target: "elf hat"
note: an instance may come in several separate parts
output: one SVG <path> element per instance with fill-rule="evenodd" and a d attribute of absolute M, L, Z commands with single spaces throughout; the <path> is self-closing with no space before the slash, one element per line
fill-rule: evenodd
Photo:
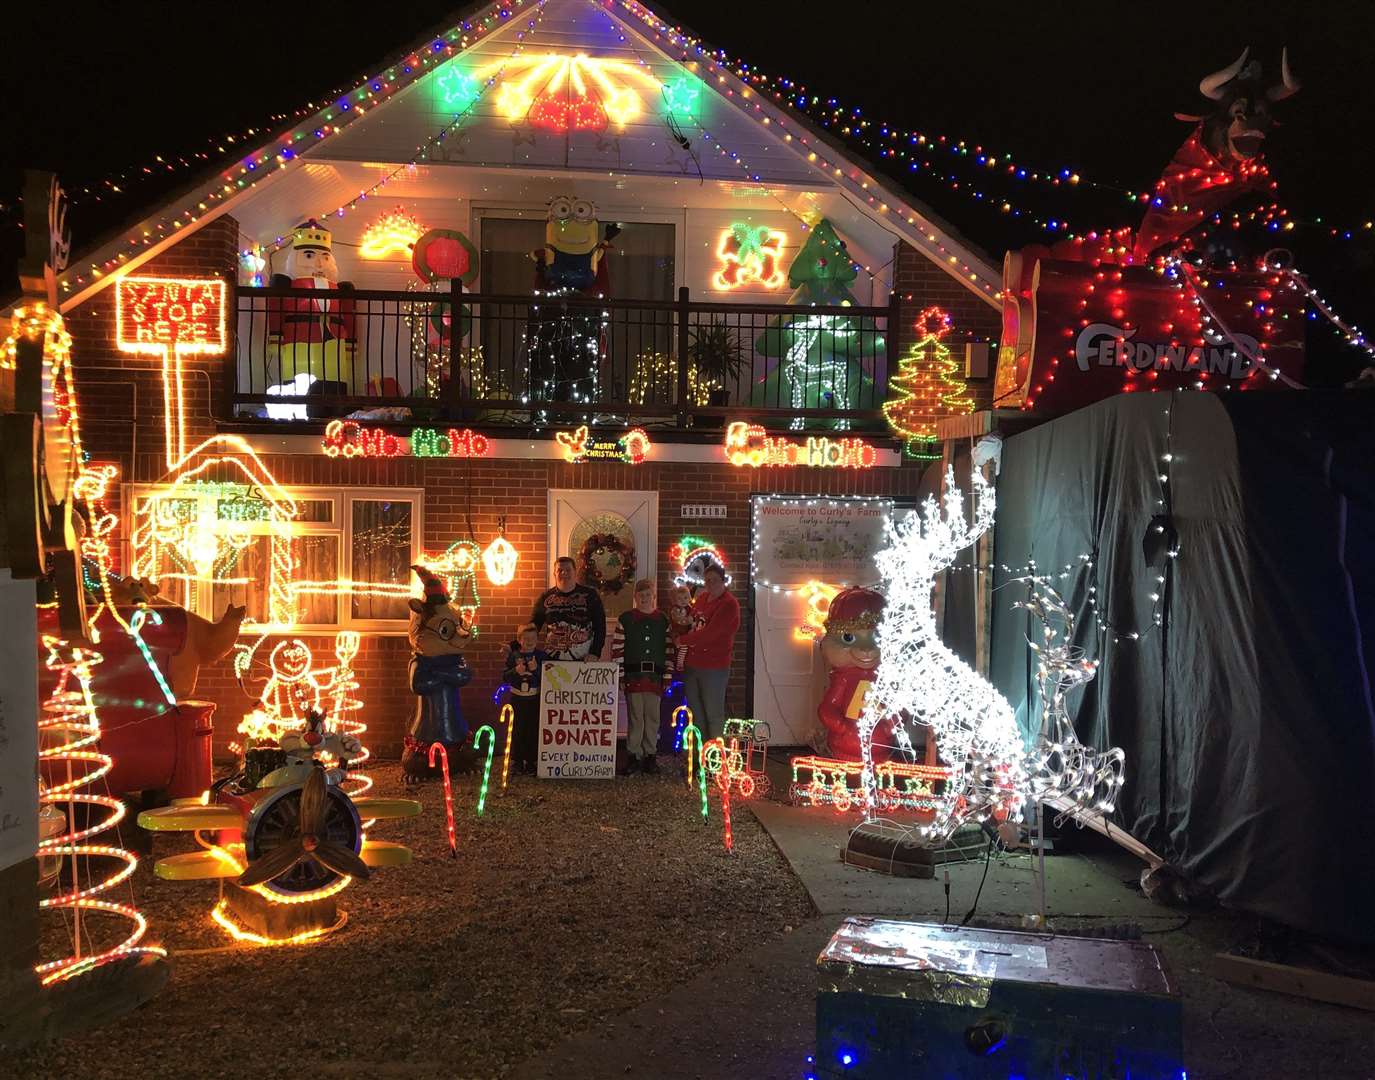
<path fill-rule="evenodd" d="M 312 218 L 306 222 L 299 225 L 293 231 L 292 245 L 293 250 L 310 249 L 330 250 L 332 246 L 332 234 Z"/>
<path fill-rule="evenodd" d="M 885 601 L 883 595 L 872 589 L 860 587 L 848 587 L 834 596 L 829 607 L 825 625 L 828 633 L 833 633 L 863 629 L 873 629 L 880 621 Z"/>
<path fill-rule="evenodd" d="M 428 605 L 441 605 L 449 603 L 450 599 L 444 581 L 424 566 L 419 564 L 414 564 L 411 568 L 420 580 L 423 588 L 423 602 Z"/>

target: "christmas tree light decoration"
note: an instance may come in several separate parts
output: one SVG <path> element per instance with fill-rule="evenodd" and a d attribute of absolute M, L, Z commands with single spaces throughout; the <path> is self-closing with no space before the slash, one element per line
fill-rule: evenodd
<path fill-rule="evenodd" d="M 952 566 L 960 551 L 972 544 L 994 524 L 995 494 L 976 468 L 970 478 L 974 507 L 972 522 L 966 519 L 964 494 L 955 486 L 953 468 L 947 468 L 942 506 L 931 495 L 907 521 L 886 526 L 888 543 L 876 558 L 887 602 L 876 634 L 882 657 L 858 724 L 861 749 L 863 799 L 870 817 L 879 812 L 880 802 L 871 738 L 879 724 L 894 718 L 892 756 L 913 764 L 917 756 L 907 725 L 918 722 L 932 730 L 940 761 L 954 771 L 935 799 L 934 812 L 913 830 L 924 840 L 942 842 L 962 823 L 1021 816 L 1023 743 L 1011 707 L 990 683 L 970 668 L 941 641 L 935 623 L 932 595 L 936 575 Z"/>
<path fill-rule="evenodd" d="M 1075 619 L 1060 595 L 1044 577 L 1034 576 L 1024 579 L 1029 582 L 1030 598 L 1014 605 L 1028 611 L 1042 623 L 1041 642 L 1028 638 L 1028 645 L 1037 662 L 1036 678 L 1042 705 L 1040 736 L 1025 762 L 1029 796 L 1036 801 L 1066 800 L 1076 808 L 1109 815 L 1115 807 L 1116 795 L 1123 782 L 1125 754 L 1119 747 L 1099 753 L 1078 741 L 1065 701 L 1069 691 L 1090 681 L 1097 673 L 1098 661 L 1086 659 L 1083 649 L 1073 644 Z"/>
<path fill-rule="evenodd" d="M 116 283 L 116 346 L 123 352 L 162 358 L 162 385 L 166 404 L 165 449 L 167 464 L 172 469 L 185 459 L 185 403 L 183 397 L 183 356 L 197 354 L 220 355 L 227 349 L 225 283 L 222 279 L 182 279 L 125 276 Z"/>
<path fill-rule="evenodd" d="M 439 98 L 446 110 L 456 113 L 466 113 L 482 93 L 482 84 L 475 78 L 460 67 L 457 62 L 450 61 L 438 75 L 436 82 Z"/>
<path fill-rule="evenodd" d="M 507 791 L 511 751 L 514 734 L 514 724 L 515 716 L 513 707 L 509 702 L 502 705 L 499 715 L 499 723 L 503 726 L 504 734 L 503 760 L 501 778 L 501 789 L 503 794 Z"/>
<path fill-rule="evenodd" d="M 337 663 L 331 679 L 330 727 L 341 734 L 357 740 L 361 750 L 357 756 L 350 758 L 345 779 L 347 794 L 354 798 L 364 795 L 374 786 L 373 778 L 362 769 L 372 756 L 362 737 L 367 731 L 367 725 L 355 717 L 363 707 L 363 701 L 357 697 L 360 687 L 353 665 L 361 643 L 361 636 L 358 631 L 345 630 L 336 633 L 334 652 Z M 363 829 L 370 828 L 372 821 L 364 820 Z"/>
<path fill-rule="evenodd" d="M 496 78 L 496 105 L 499 112 L 514 124 L 524 121 L 560 134 L 583 130 L 602 131 L 612 124 L 619 130 L 643 113 L 642 92 L 661 93 L 662 85 L 646 67 L 620 60 L 549 52 L 516 56 L 477 72 L 483 82 Z"/>
<path fill-rule="evenodd" d="M 725 291 L 747 286 L 771 290 L 779 288 L 787 278 L 779 262 L 787 240 L 786 233 L 763 226 L 753 226 L 747 223 L 735 223 L 721 233 L 716 250 L 719 265 L 713 276 L 712 283 L 715 289 Z"/>
<path fill-rule="evenodd" d="M 793 639 L 802 643 L 819 641 L 825 634 L 825 624 L 831 601 L 842 589 L 814 579 L 807 582 L 798 591 L 806 605 L 803 622 L 793 629 Z"/>
<path fill-rule="evenodd" d="M 72 955 L 40 964 L 34 969 L 44 985 L 71 978 L 122 957 L 139 954 L 167 956 L 165 948 L 140 944 L 147 932 L 147 921 L 138 908 L 103 897 L 134 874 L 139 860 L 121 846 L 91 842 L 94 838 L 117 827 L 128 811 L 122 800 L 93 790 L 113 767 L 113 760 L 99 750 L 101 727 L 91 690 L 92 668 L 103 660 L 100 654 L 44 635 L 45 665 L 59 677 L 38 721 L 41 769 L 51 782 L 39 799 L 43 805 L 63 808 L 67 826 L 63 832 L 40 841 L 37 853 L 40 859 L 69 860 L 69 889 L 62 888 L 40 901 L 40 910 L 61 912 L 71 931 Z M 110 947 L 92 947 L 88 921 L 95 915 L 123 918 L 133 925 L 124 941 Z M 110 870 L 110 860 L 123 865 Z"/>
<path fill-rule="evenodd" d="M 716 543 L 706 538 L 686 534 L 675 544 L 669 548 L 668 556 L 676 571 L 673 581 L 675 586 L 701 587 L 705 585 L 705 572 L 712 567 L 720 570 L 728 587 L 732 583 L 732 578 L 728 571 L 724 554 Z"/>
<path fill-rule="evenodd" d="M 491 768 L 495 747 L 495 730 L 489 725 L 482 725 L 475 734 L 473 745 L 474 750 L 480 750 L 483 736 L 486 735 L 487 748 L 477 806 L 477 817 L 483 816 L 490 777 Z"/>
<path fill-rule="evenodd" d="M 679 120 L 695 121 L 698 117 L 702 92 L 702 82 L 694 76 L 685 73 L 663 85 L 662 94 L 665 106 L 672 118 Z"/>
<path fill-rule="evenodd" d="M 428 764 L 431 769 L 435 768 L 437 755 L 442 775 L 446 814 L 447 835 L 452 857 L 456 859 L 456 835 L 453 808 L 451 782 L 447 750 L 442 743 L 437 740 L 430 744 L 428 755 Z M 478 812 L 480 817 L 482 811 L 480 802 Z"/>
<path fill-rule="evenodd" d="M 800 467 L 861 469 L 874 467 L 878 460 L 878 449 L 858 437 L 837 438 L 810 436 L 802 443 L 768 435 L 762 426 L 742 421 L 733 421 L 728 425 L 724 445 L 724 453 L 730 464 L 740 467 Z"/>
<path fill-rule="evenodd" d="M 362 258 L 370 260 L 383 260 L 395 255 L 401 255 L 409 258 L 416 242 L 426 230 L 416 217 L 399 206 L 393 210 L 385 213 L 364 231 L 359 246 L 359 253 Z"/>
<path fill-rule="evenodd" d="M 910 456 L 929 459 L 941 456 L 935 444 L 937 419 L 944 416 L 971 413 L 975 407 L 973 399 L 966 396 L 967 385 L 955 375 L 959 368 L 943 341 L 950 329 L 950 317 L 938 307 L 928 307 L 917 316 L 917 328 L 922 337 L 909 348 L 907 355 L 899 361 L 899 370 L 889 379 L 890 397 L 882 405 L 885 418 L 896 435 L 905 441 L 905 452 Z"/>
<path fill-rule="evenodd" d="M 794 409 L 813 408 L 843 410 L 856 409 L 874 380 L 864 364 L 885 353 L 884 337 L 871 317 L 819 312 L 804 314 L 791 313 L 773 318 L 755 343 L 758 353 L 780 360 L 776 368 L 755 390 L 756 404 L 767 404 L 787 398 Z M 844 242 L 827 219 L 821 219 L 812 228 L 788 271 L 788 283 L 795 289 L 788 302 L 791 307 L 842 308 L 857 304 L 849 289 L 859 272 Z M 793 429 L 802 429 L 806 420 L 800 416 L 793 421 Z M 848 427 L 848 420 L 831 421 L 839 428 Z"/>
<path fill-rule="evenodd" d="M 498 587 L 506 586 L 513 580 L 519 556 L 517 549 L 504 537 L 504 516 L 500 519 L 499 534 L 482 553 L 482 560 L 489 582 Z"/>

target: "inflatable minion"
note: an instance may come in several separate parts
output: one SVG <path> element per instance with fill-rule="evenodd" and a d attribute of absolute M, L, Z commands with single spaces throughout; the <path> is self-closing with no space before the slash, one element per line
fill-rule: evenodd
<path fill-rule="evenodd" d="M 589 201 L 564 195 L 550 200 L 545 233 L 545 246 L 530 253 L 537 264 L 537 288 L 542 291 L 566 289 L 588 291 L 605 281 L 604 274 L 600 273 L 604 253 L 608 244 L 599 238 L 600 227 L 594 205 Z M 610 227 L 608 231 L 607 242 L 613 234 Z"/>

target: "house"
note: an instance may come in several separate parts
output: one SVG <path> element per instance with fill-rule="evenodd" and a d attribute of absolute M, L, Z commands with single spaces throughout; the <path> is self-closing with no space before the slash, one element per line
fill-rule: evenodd
<path fill-rule="evenodd" d="M 890 373 L 916 338 L 918 311 L 942 308 L 974 399 L 989 399 L 988 342 L 999 332 L 998 269 L 947 225 L 775 99 L 757 94 L 708 47 L 635 0 L 510 0 L 478 7 L 391 58 L 357 87 L 70 263 L 58 286 L 71 337 L 85 443 L 93 461 L 117 465 L 115 564 L 122 571 L 159 580 L 163 597 L 212 618 L 240 603 L 260 637 L 240 662 L 202 671 L 198 695 L 218 703 L 217 740 L 225 745 L 268 676 L 272 644 L 300 638 L 322 670 L 332 663 L 340 630 L 362 635 L 353 664 L 374 751 L 397 752 L 414 701 L 407 687 L 406 605 L 414 562 L 436 565 L 477 621 L 467 706 L 479 721 L 491 715 L 506 645 L 563 552 L 579 555 L 592 535 L 615 535 L 635 556 L 606 590 L 609 611 L 624 610 L 634 576 L 656 576 L 662 597 L 677 571 L 667 551 L 685 535 L 707 538 L 731 569 L 747 614 L 727 699 L 732 715 L 772 715 L 781 741 L 803 741 L 810 723 L 809 652 L 792 643 L 799 599 L 762 585 L 753 568 L 752 500 L 769 494 L 912 502 L 925 464 L 905 457 L 881 418 Z M 537 282 L 530 252 L 546 247 L 552 219 L 600 254 L 596 285 L 569 295 L 548 272 Z M 293 254 L 328 250 L 346 287 L 324 291 L 293 274 Z M 480 556 L 500 534 L 518 553 L 510 582 L 494 586 Z M 800 252 L 810 269 L 800 290 L 788 277 Z"/>

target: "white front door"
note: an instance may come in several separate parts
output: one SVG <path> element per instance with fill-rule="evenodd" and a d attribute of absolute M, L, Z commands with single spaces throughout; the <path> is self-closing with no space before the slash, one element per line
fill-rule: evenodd
<path fill-rule="evenodd" d="M 658 581 L 657 554 L 658 494 L 653 491 L 551 489 L 548 493 L 548 580 L 553 581 L 554 563 L 559 556 L 568 555 L 579 565 L 579 582 L 597 587 L 581 570 L 593 553 L 590 542 L 595 537 L 612 536 L 633 555 L 633 566 L 623 559 L 621 582 L 602 581 L 599 590 L 607 616 L 607 632 L 603 658 L 608 658 L 616 619 L 633 605 L 633 585 L 635 580 L 646 577 Z M 597 572 L 610 579 L 605 551 L 596 556 Z M 622 694 L 617 733 L 624 735 L 626 728 L 625 702 Z"/>

